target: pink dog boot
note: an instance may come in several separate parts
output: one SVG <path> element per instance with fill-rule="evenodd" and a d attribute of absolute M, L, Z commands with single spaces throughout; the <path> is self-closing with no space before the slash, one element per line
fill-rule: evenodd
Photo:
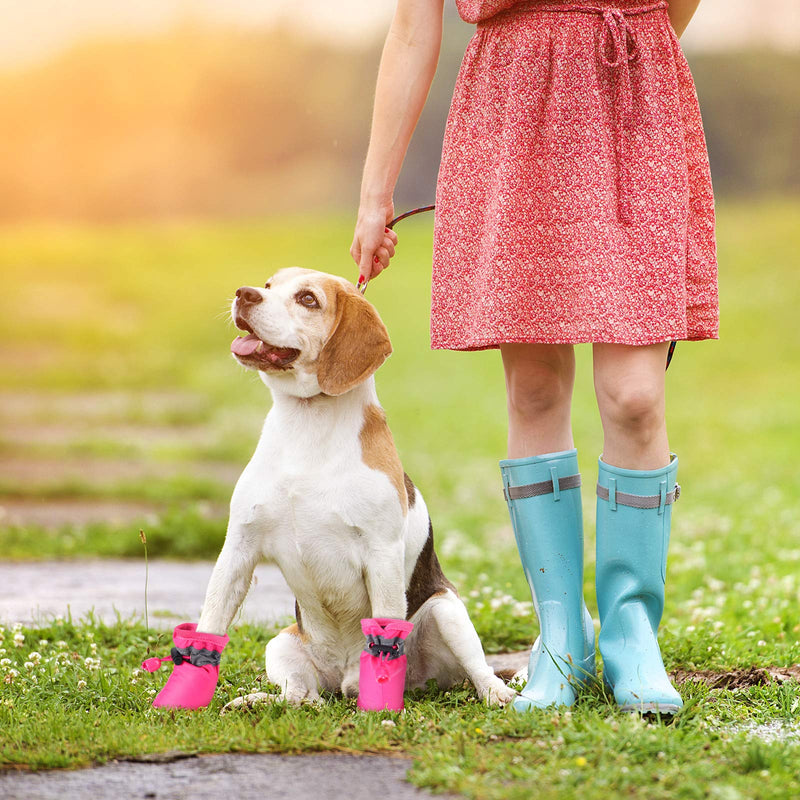
<path fill-rule="evenodd" d="M 361 619 L 362 630 L 367 638 L 367 643 L 360 656 L 359 693 L 357 707 L 363 710 L 403 710 L 404 705 L 403 699 L 407 665 L 407 658 L 404 652 L 404 641 L 413 628 L 413 624 L 404 620 L 384 618 Z"/>
<path fill-rule="evenodd" d="M 154 672 L 165 662 L 170 661 L 174 663 L 173 670 L 165 686 L 152 702 L 154 707 L 197 709 L 205 707 L 211 702 L 218 679 L 221 653 L 229 640 L 228 635 L 221 636 L 209 633 L 197 633 L 195 623 L 184 623 L 174 628 L 173 639 L 175 645 L 169 658 L 150 658 L 143 662 L 142 668 L 149 672 Z"/>

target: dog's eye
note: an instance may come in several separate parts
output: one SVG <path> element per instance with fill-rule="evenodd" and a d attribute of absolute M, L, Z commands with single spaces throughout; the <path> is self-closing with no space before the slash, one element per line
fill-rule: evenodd
<path fill-rule="evenodd" d="M 296 301 L 303 306 L 310 309 L 318 309 L 320 306 L 316 296 L 312 292 L 306 291 L 301 291 L 296 296 Z"/>
<path fill-rule="evenodd" d="M 268 282 L 266 282 L 264 287 L 265 289 L 269 289 L 271 288 L 271 284 Z"/>

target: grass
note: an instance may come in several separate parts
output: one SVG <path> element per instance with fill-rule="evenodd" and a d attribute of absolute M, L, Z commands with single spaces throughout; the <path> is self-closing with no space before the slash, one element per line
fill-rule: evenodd
<path fill-rule="evenodd" d="M 153 710 L 149 703 L 166 675 L 143 673 L 138 667 L 145 655 L 169 650 L 168 634 L 150 634 L 141 623 L 121 620 L 109 627 L 91 618 L 78 622 L 60 619 L 35 628 L 10 628 L 2 631 L 0 725 L 0 761 L 8 767 L 47 768 L 87 765 L 122 756 L 134 758 L 152 752 L 398 752 L 414 757 L 411 779 L 418 785 L 488 798 L 527 798 L 533 786 L 543 798 L 622 796 L 658 798 L 790 797 L 798 794 L 797 744 L 766 744 L 731 731 L 742 720 L 797 721 L 795 692 L 775 683 L 745 692 L 710 691 L 702 684 L 684 685 L 685 708 L 671 726 L 621 714 L 597 689 L 571 711 L 542 711 L 523 716 L 482 706 L 468 688 L 442 693 L 433 688 L 408 694 L 405 713 L 357 713 L 354 701 L 331 697 L 323 708 L 292 708 L 279 704 L 219 717 L 221 705 L 245 691 L 264 690 L 261 653 L 272 631 L 246 626 L 235 627 L 225 655 L 221 681 L 211 707 L 199 712 Z"/>
<path fill-rule="evenodd" d="M 88 473 L 0 478 L 0 496 L 44 503 L 49 498 L 144 500 L 154 505 L 155 515 L 126 525 L 97 524 L 56 529 L 0 525 L 0 547 L 6 558 L 99 555 L 143 556 L 138 530 L 146 527 L 149 557 L 215 557 L 224 535 L 224 520 L 204 514 L 204 503 L 227 499 L 231 483 L 193 475 L 192 465 L 211 460 L 243 466 L 255 443 L 269 397 L 257 378 L 233 365 L 226 347 L 235 333 L 225 317 L 226 301 L 240 284 L 261 283 L 281 265 L 300 264 L 351 276 L 348 221 L 292 219 L 251 225 L 5 230 L 0 255 L 7 288 L 0 296 L 0 400 L 19 398 L 0 442 L 2 458 L 79 461 Z M 796 740 L 770 743 L 746 735 L 745 726 L 777 723 L 796 731 L 800 722 L 797 682 L 716 689 L 689 682 L 680 689 L 688 706 L 672 726 L 642 723 L 619 714 L 598 691 L 570 712 L 543 712 L 524 717 L 482 707 L 467 689 L 413 696 L 404 715 L 357 715 L 352 702 L 334 698 L 323 710 L 275 707 L 219 718 L 222 703 L 261 682 L 263 645 L 272 632 L 241 626 L 226 651 L 222 682 L 211 709 L 194 715 L 150 710 L 149 695 L 166 675 L 131 677 L 148 649 L 166 654 L 167 640 L 132 621 L 105 626 L 92 619 L 23 628 L 24 646 L 15 647 L 10 627 L 0 647 L 17 676 L 0 687 L 0 760 L 7 765 L 68 766 L 152 751 L 399 751 L 415 757 L 412 778 L 417 784 L 475 797 L 576 796 L 775 798 L 799 795 L 800 749 Z M 800 336 L 795 319 L 800 290 L 800 202 L 777 201 L 758 205 L 723 205 L 719 212 L 722 315 L 722 341 L 679 346 L 668 380 L 670 430 L 684 492 L 675 511 L 665 614 L 660 637 L 668 669 L 723 671 L 800 663 L 800 476 L 795 463 L 800 447 Z M 499 489 L 497 460 L 504 455 L 505 425 L 502 372 L 496 353 L 431 353 L 426 345 L 430 222 L 404 222 L 396 262 L 368 291 L 392 333 L 395 353 L 378 374 L 378 387 L 406 468 L 427 497 L 445 570 L 459 588 L 488 651 L 525 648 L 537 632 Z M 591 486 L 602 439 L 592 392 L 589 347 L 579 348 L 574 420 L 585 486 Z M 586 489 L 586 598 L 594 615 L 593 497 Z M 144 473 L 129 480 L 87 478 L 120 461 L 140 462 Z M 55 652 L 68 653 L 69 659 L 55 675 Z M 42 663 L 25 668 L 36 649 Z"/>

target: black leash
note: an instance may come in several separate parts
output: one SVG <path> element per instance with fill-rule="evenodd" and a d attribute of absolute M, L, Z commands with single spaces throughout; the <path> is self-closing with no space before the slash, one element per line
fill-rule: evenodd
<path fill-rule="evenodd" d="M 435 210 L 435 204 L 422 207 L 416 208 L 397 216 L 388 223 L 387 228 L 393 230 L 395 225 L 399 222 L 409 217 L 422 213 Z M 677 344 L 676 340 L 670 341 L 667 357 L 665 371 L 669 368 L 673 358 Z M 358 283 L 357 288 L 363 295 L 366 291 L 369 281 L 368 279 Z"/>
<path fill-rule="evenodd" d="M 429 206 L 420 207 L 401 214 L 391 220 L 386 226 L 389 230 L 393 230 L 394 226 L 399 222 L 407 218 L 425 212 L 432 211 L 435 209 L 435 205 L 427 205 Z M 359 280 L 357 287 L 361 294 L 365 294 L 369 279 L 365 279 L 363 282 Z"/>

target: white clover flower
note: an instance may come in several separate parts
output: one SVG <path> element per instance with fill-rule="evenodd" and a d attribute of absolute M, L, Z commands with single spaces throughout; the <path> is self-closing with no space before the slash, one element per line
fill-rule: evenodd
<path fill-rule="evenodd" d="M 767 644 L 768 643 L 764 640 L 760 640 L 757 642 L 757 646 L 762 647 L 766 646 Z"/>
<path fill-rule="evenodd" d="M 64 619 L 63 615 L 57 615 L 55 618 L 55 622 L 60 625 L 64 623 Z"/>
<path fill-rule="evenodd" d="M 24 668 L 29 672 L 33 670 L 35 665 L 34 664 L 34 663 L 30 661 L 26 661 L 25 663 L 24 661 Z"/>
<path fill-rule="evenodd" d="M 514 603 L 512 610 L 512 616 L 517 617 L 527 617 L 533 612 L 533 603 L 523 601 Z"/>
<path fill-rule="evenodd" d="M 81 679 L 80 681 L 79 679 L 77 686 L 78 690 L 82 690 L 86 688 L 87 684 L 86 680 Z"/>
<path fill-rule="evenodd" d="M 12 626 L 12 631 L 13 633 L 17 633 L 21 631 L 24 625 L 20 622 L 14 622 Z"/>
<path fill-rule="evenodd" d="M 4 659 L 0 659 L 0 667 L 5 667 L 9 666 L 12 662 L 11 659 L 7 658 L 2 658 Z"/>
<path fill-rule="evenodd" d="M 15 647 L 20 648 L 24 645 L 25 637 L 21 632 L 17 632 L 14 636 L 14 643 Z"/>
<path fill-rule="evenodd" d="M 495 597 L 490 600 L 490 608 L 493 610 L 498 610 L 503 604 L 502 598 Z"/>
<path fill-rule="evenodd" d="M 393 720 L 387 719 L 381 722 L 382 727 L 387 728 L 392 728 L 396 727 L 396 723 Z"/>
<path fill-rule="evenodd" d="M 44 648 L 45 647 L 49 644 L 49 640 L 45 639 L 40 639 L 38 643 L 40 647 Z"/>
<path fill-rule="evenodd" d="M 95 656 L 97 653 L 97 645 L 93 642 L 90 646 L 90 651 L 92 656 Z"/>
<path fill-rule="evenodd" d="M 86 639 L 91 641 L 94 637 L 94 633 L 92 631 L 88 631 L 84 634 Z"/>
<path fill-rule="evenodd" d="M 29 655 L 28 659 L 36 665 L 40 665 L 42 658 L 41 654 L 37 651 L 32 651 Z"/>
<path fill-rule="evenodd" d="M 56 646 L 60 649 L 65 649 L 68 647 L 67 642 L 63 640 L 58 640 L 60 641 L 56 642 Z"/>

